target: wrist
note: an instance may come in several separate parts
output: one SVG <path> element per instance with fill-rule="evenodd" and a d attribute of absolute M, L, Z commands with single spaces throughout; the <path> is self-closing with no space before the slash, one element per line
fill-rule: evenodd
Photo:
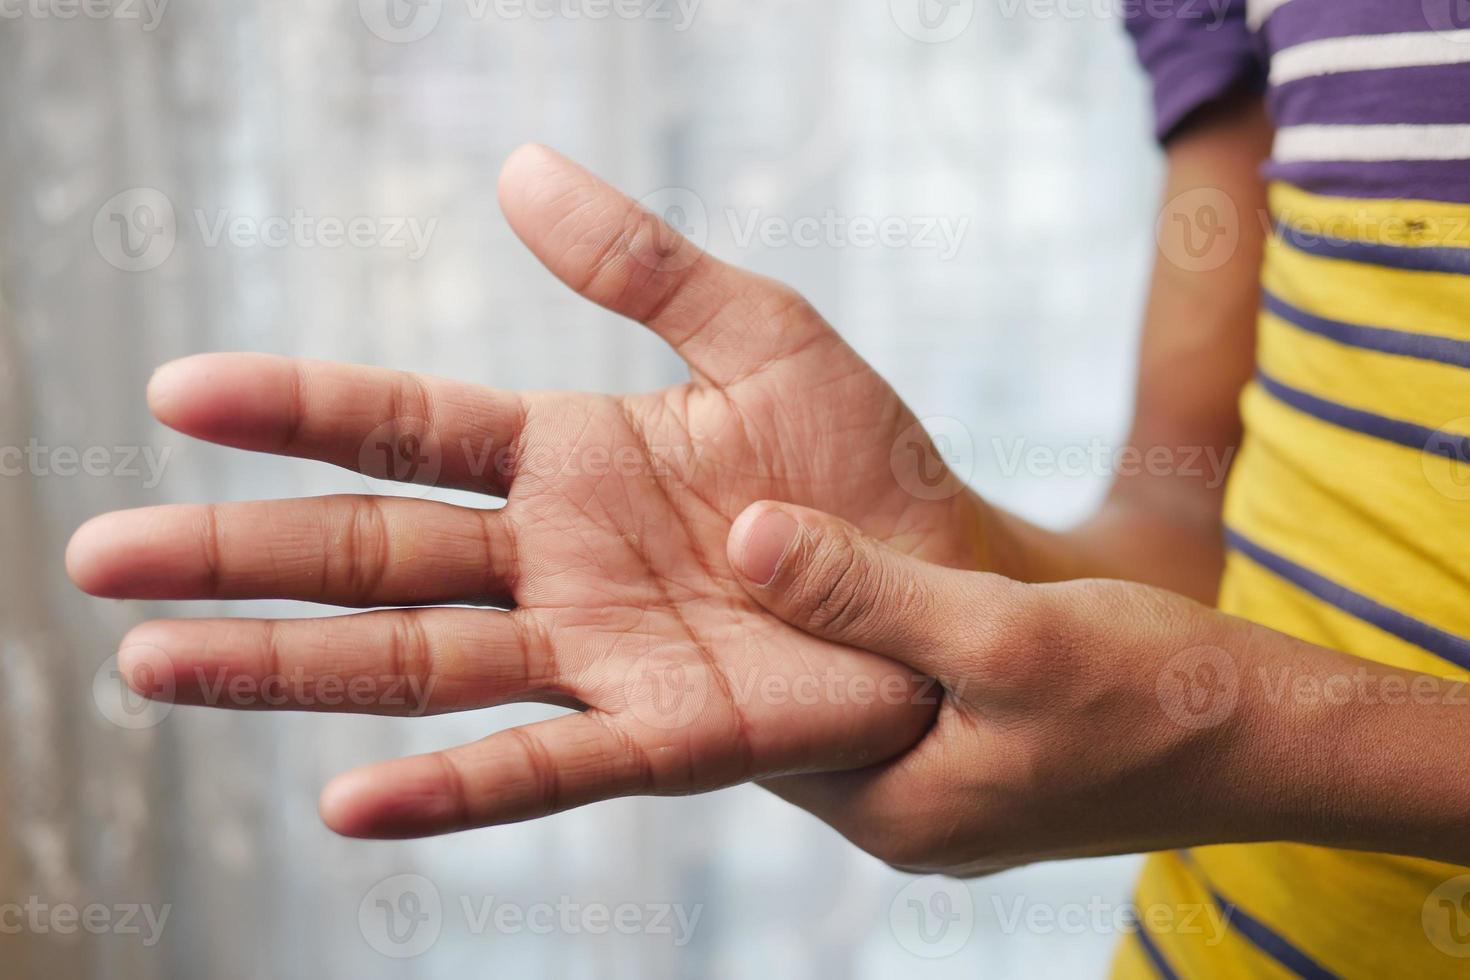
<path fill-rule="evenodd" d="M 1470 685 L 1452 679 L 1404 671 L 1291 639 L 1256 626 L 1249 646 L 1268 655 L 1246 665 L 1241 678 L 1241 725 L 1229 787 L 1232 809 L 1257 838 L 1470 863 L 1466 829 L 1470 824 Z"/>

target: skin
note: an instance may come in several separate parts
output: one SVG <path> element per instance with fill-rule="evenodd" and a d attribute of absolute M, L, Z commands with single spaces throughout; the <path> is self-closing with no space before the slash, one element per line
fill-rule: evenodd
<path fill-rule="evenodd" d="M 1280 737 L 1313 738 L 1312 712 L 1273 713 L 1252 697 L 1207 729 L 1172 721 L 1157 689 L 1178 651 L 1202 644 L 1221 648 L 1243 672 L 1261 663 L 1330 672 L 1350 660 L 1216 614 L 1162 588 L 1210 599 L 1220 575 L 1220 488 L 1189 476 L 1149 475 L 1121 479 L 1093 521 L 1065 534 L 1044 531 L 989 506 L 957 483 L 898 397 L 807 304 L 785 287 L 717 263 L 589 173 L 544 148 L 527 147 L 509 159 L 499 183 L 503 210 L 519 236 L 553 273 L 587 298 L 652 328 L 690 364 L 690 383 L 636 397 L 498 391 L 384 370 L 243 354 L 193 357 L 159 369 L 148 397 L 159 420 L 196 438 L 505 496 L 500 511 L 369 496 L 149 509 L 105 515 L 79 529 L 67 553 L 71 577 L 91 594 L 128 598 L 292 598 L 351 607 L 407 607 L 308 621 L 185 620 L 144 623 L 123 640 L 119 665 L 135 689 L 154 697 L 240 709 L 268 706 L 248 693 L 270 678 L 297 678 L 288 707 L 419 714 L 538 699 L 579 710 L 444 752 L 387 762 L 341 776 L 323 791 L 321 816 L 337 832 L 358 837 L 419 836 L 532 818 L 619 795 L 689 793 L 759 779 L 894 865 L 967 874 L 1044 858 L 1241 839 L 1302 839 L 1430 855 L 1446 814 L 1398 806 L 1381 842 L 1367 813 L 1335 813 L 1310 792 L 1343 774 L 1291 775 Z M 1146 325 L 1134 445 L 1229 449 L 1239 437 L 1234 400 L 1249 370 L 1260 239 L 1247 219 L 1236 255 L 1218 271 L 1189 275 L 1160 261 Z M 1218 187 L 1251 216 L 1262 194 L 1254 173 L 1270 134 L 1257 103 L 1221 107 L 1172 144 L 1167 199 L 1196 186 Z M 324 706 L 327 685 L 360 683 L 368 699 Z M 1337 726 L 1382 744 L 1379 718 L 1352 717 Z M 772 536 L 762 516 L 782 507 L 798 543 Z M 1365 791 L 1340 807 L 1370 806 L 1385 794 L 1364 772 Z M 422 695 L 406 705 L 394 681 L 408 678 Z M 1442 735 L 1456 724 L 1447 714 L 1420 727 Z M 1278 789 L 1294 802 L 1264 803 Z"/>

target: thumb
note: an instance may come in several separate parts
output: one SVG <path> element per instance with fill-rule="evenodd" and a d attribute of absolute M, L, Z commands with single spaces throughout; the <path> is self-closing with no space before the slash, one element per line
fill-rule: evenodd
<path fill-rule="evenodd" d="M 812 509 L 762 501 L 747 508 L 732 526 L 727 543 L 728 558 L 747 591 L 765 608 L 788 623 L 821 638 L 887 655 L 932 675 L 941 677 L 954 669 L 953 657 L 966 645 L 967 623 L 983 622 L 989 609 L 1019 586 L 998 576 L 963 572 L 915 559 L 871 538 L 847 522 Z"/>

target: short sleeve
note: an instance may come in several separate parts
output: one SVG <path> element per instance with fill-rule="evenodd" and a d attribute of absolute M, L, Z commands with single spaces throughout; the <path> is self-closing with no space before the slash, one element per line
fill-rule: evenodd
<path fill-rule="evenodd" d="M 1166 141 L 1190 115 L 1204 106 L 1237 90 L 1263 90 L 1267 71 L 1257 38 L 1246 24 L 1246 0 L 1219 2 L 1156 2 L 1152 0 L 1124 0 L 1127 29 L 1134 39 L 1138 58 L 1152 81 L 1155 116 L 1155 132 L 1160 141 Z"/>

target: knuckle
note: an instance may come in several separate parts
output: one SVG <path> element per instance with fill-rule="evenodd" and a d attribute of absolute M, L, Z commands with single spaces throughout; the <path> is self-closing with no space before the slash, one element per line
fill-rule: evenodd
<path fill-rule="evenodd" d="M 1065 667 L 1066 660 L 1057 657 L 1059 647 L 1055 635 L 1058 618 L 1043 587 L 1021 584 L 996 577 L 982 586 L 996 592 L 981 620 L 971 625 L 970 655 L 969 659 L 970 677 L 981 690 L 1002 699 L 1051 683 Z"/>
<path fill-rule="evenodd" d="M 388 635 L 390 676 L 407 678 L 430 679 L 435 673 L 435 655 L 432 643 L 421 619 L 417 615 L 407 614 L 397 617 Z"/>
<path fill-rule="evenodd" d="M 328 548 L 328 556 L 336 555 L 341 564 L 338 576 L 344 583 L 344 590 L 359 604 L 369 603 L 379 591 L 389 563 L 391 549 L 387 521 L 380 504 L 371 498 L 349 502 L 341 549 Z"/>
<path fill-rule="evenodd" d="M 882 573 L 854 544 L 847 533 L 836 540 L 823 543 L 817 550 L 808 566 L 807 586 L 801 590 L 803 619 L 812 627 L 821 631 L 842 632 L 862 626 L 871 619 L 880 601 L 877 593 L 881 591 Z"/>

